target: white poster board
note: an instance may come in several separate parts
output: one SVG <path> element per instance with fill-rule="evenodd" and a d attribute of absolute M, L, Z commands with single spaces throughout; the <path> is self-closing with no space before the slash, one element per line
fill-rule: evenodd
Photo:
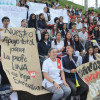
<path fill-rule="evenodd" d="M 6 16 L 10 18 L 10 25 L 8 26 L 13 27 L 20 27 L 21 25 L 21 21 L 24 19 L 26 19 L 27 13 L 27 12 L 26 8 L 22 7 L 12 6 L 1 5 L 0 8 L 0 28 L 4 27 L 2 25 L 2 18 Z"/>
<path fill-rule="evenodd" d="M 27 4 L 29 7 L 29 15 L 31 15 L 33 13 L 37 15 L 41 14 L 39 13 L 43 13 L 44 6 L 45 8 L 46 6 L 46 4 L 38 3 L 28 2 Z"/>

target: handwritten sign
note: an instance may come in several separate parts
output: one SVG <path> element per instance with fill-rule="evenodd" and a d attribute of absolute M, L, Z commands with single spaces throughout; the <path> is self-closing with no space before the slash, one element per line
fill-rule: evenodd
<path fill-rule="evenodd" d="M 97 96 L 100 94 L 100 60 L 98 60 L 88 63 L 84 64 L 77 68 L 77 71 L 80 77 L 88 84 L 89 88 L 88 99 L 86 100 L 92 100 Z"/>
<path fill-rule="evenodd" d="M 21 21 L 24 19 L 26 19 L 27 13 L 27 9 L 23 7 L 12 6 L 0 5 L 0 28 L 4 27 L 3 26 L 2 22 L 2 18 L 6 16 L 9 17 L 10 21 L 10 23 L 9 27 L 21 27 Z"/>
<path fill-rule="evenodd" d="M 27 4 L 29 7 L 29 15 L 31 15 L 33 13 L 37 15 L 41 14 L 39 13 L 43 13 L 44 6 L 45 8 L 46 6 L 46 4 L 38 3 L 28 2 Z"/>
<path fill-rule="evenodd" d="M 19 90 L 26 91 L 32 94 L 36 95 L 45 94 L 49 92 L 45 90 L 43 90 L 41 85 L 42 83 L 42 78 L 40 66 L 38 54 L 36 39 L 35 34 L 35 29 L 31 29 L 17 28 L 10 28 L 8 29 L 4 29 L 1 34 L 2 43 L 1 44 L 2 50 L 1 56 L 2 54 L 2 62 L 4 70 L 5 71 L 12 86 L 14 90 Z"/>

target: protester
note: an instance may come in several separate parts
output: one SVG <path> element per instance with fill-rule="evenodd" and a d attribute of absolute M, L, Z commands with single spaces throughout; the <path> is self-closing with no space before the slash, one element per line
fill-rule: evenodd
<path fill-rule="evenodd" d="M 67 47 L 65 46 L 72 45 L 70 46 L 74 47 L 74 45 L 71 34 L 68 32 L 65 37 L 64 44 L 65 49 Z"/>
<path fill-rule="evenodd" d="M 37 23 L 38 27 L 38 28 L 43 29 L 47 29 L 47 26 L 45 18 L 43 13 L 42 13 L 40 14 L 39 15 L 39 19 Z"/>
<path fill-rule="evenodd" d="M 61 41 L 61 33 L 57 33 L 56 36 L 56 38 L 53 42 L 52 40 L 52 44 L 51 47 L 56 49 L 57 51 L 58 56 L 59 54 L 63 54 L 62 53 L 65 48 L 64 45 L 64 41 Z"/>
<path fill-rule="evenodd" d="M 88 39 L 88 35 L 86 31 L 86 27 L 83 27 L 81 32 L 78 33 L 80 34 L 78 34 L 80 38 L 80 40 L 83 46 L 85 47 L 86 42 Z"/>
<path fill-rule="evenodd" d="M 64 17 L 60 16 L 58 26 L 58 27 L 61 31 L 63 28 L 63 18 Z"/>
<path fill-rule="evenodd" d="M 72 36 L 72 37 L 76 34 L 78 34 L 78 30 L 76 28 L 76 23 L 73 23 L 72 25 L 72 29 L 69 30 L 69 32 Z"/>
<path fill-rule="evenodd" d="M 74 50 L 76 51 L 83 52 L 83 50 L 85 50 L 79 39 L 79 37 L 76 33 L 76 35 L 74 35 Z"/>
<path fill-rule="evenodd" d="M 87 51 L 87 54 L 84 56 L 83 63 L 91 62 L 95 60 L 96 60 L 96 58 L 93 52 L 93 48 L 91 47 L 89 47 Z"/>
<path fill-rule="evenodd" d="M 76 24 L 76 28 L 78 31 L 78 32 L 82 30 L 82 25 L 80 17 L 78 17 L 77 20 Z"/>
<path fill-rule="evenodd" d="M 98 46 L 93 46 L 93 52 L 96 57 L 96 54 L 98 54 L 99 50 Z"/>
<path fill-rule="evenodd" d="M 71 92 L 70 88 L 66 82 L 65 79 L 65 77 L 62 65 L 60 61 L 61 60 L 56 58 L 57 56 L 57 51 L 58 50 L 51 48 L 48 53 L 49 53 L 49 57 L 48 59 L 44 61 L 42 68 L 43 76 L 44 74 L 44 79 L 42 85 L 44 88 L 53 93 L 53 95 L 51 99 L 52 100 L 58 100 L 63 98 L 65 99 L 69 96 Z M 58 64 L 59 62 L 60 64 L 60 65 Z"/>
<path fill-rule="evenodd" d="M 49 39 L 49 35 L 48 32 L 43 32 L 43 34 L 42 34 L 40 42 L 38 44 L 39 55 L 46 56 L 48 55 L 48 51 L 51 47 L 51 42 L 47 39 Z"/>
<path fill-rule="evenodd" d="M 27 28 L 27 20 L 25 19 L 24 18 L 21 22 L 21 27 L 26 28 Z"/>
<path fill-rule="evenodd" d="M 35 14 L 31 14 L 30 17 L 29 21 L 28 22 L 28 28 L 36 28 L 36 15 Z"/>
<path fill-rule="evenodd" d="M 54 24 L 53 26 L 52 33 L 52 37 L 55 39 L 57 33 L 60 32 L 58 28 L 57 24 Z"/>
<path fill-rule="evenodd" d="M 3 28 L 9 28 L 10 19 L 8 17 L 4 17 L 2 18 Z"/>
<path fill-rule="evenodd" d="M 46 22 L 50 21 L 51 17 L 50 19 L 50 15 L 49 8 L 45 7 L 44 10 L 44 12 L 43 12 Z"/>
<path fill-rule="evenodd" d="M 67 34 L 69 30 L 68 31 L 67 24 L 65 23 L 63 23 L 63 27 L 61 31 L 61 35 L 64 40 L 65 38 L 66 33 Z"/>
<path fill-rule="evenodd" d="M 80 96 L 80 100 L 86 100 L 87 98 L 88 91 L 89 89 L 87 84 L 85 84 L 83 80 L 78 76 L 76 68 L 78 67 L 77 64 L 78 57 L 73 55 L 73 47 L 71 46 L 67 46 L 66 49 L 67 55 L 63 57 L 62 58 L 62 62 L 64 69 L 65 73 L 66 81 L 70 87 L 72 92 L 71 93 L 71 94 L 68 99 L 69 100 L 74 100 L 75 96 L 79 96 L 78 97 Z M 76 87 L 76 83 L 75 74 L 76 72 L 78 83 L 79 81 L 79 86 L 80 84 L 79 88 Z"/>
<path fill-rule="evenodd" d="M 73 18 L 71 18 L 70 21 L 69 25 L 69 29 L 72 29 L 72 25 L 75 23 L 75 19 Z"/>

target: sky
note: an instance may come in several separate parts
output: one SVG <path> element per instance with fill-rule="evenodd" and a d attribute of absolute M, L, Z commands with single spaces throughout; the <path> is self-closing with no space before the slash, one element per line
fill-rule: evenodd
<path fill-rule="evenodd" d="M 95 0 L 88 0 L 88 6 L 91 7 L 95 7 L 95 3 L 96 5 Z M 84 5 L 84 0 L 69 0 L 67 1 L 72 1 L 77 4 Z M 100 7 L 100 0 L 98 0 L 98 7 Z"/>

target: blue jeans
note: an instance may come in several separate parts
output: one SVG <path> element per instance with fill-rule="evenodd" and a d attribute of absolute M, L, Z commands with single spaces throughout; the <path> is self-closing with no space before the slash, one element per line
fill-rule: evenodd
<path fill-rule="evenodd" d="M 53 93 L 52 99 L 50 100 L 58 100 L 62 98 L 66 98 L 65 99 L 70 95 L 71 91 L 70 87 L 68 87 L 63 84 L 59 84 L 59 86 L 62 88 L 58 89 L 54 89 L 56 88 L 54 86 L 47 88 L 46 89 L 52 93 Z"/>

